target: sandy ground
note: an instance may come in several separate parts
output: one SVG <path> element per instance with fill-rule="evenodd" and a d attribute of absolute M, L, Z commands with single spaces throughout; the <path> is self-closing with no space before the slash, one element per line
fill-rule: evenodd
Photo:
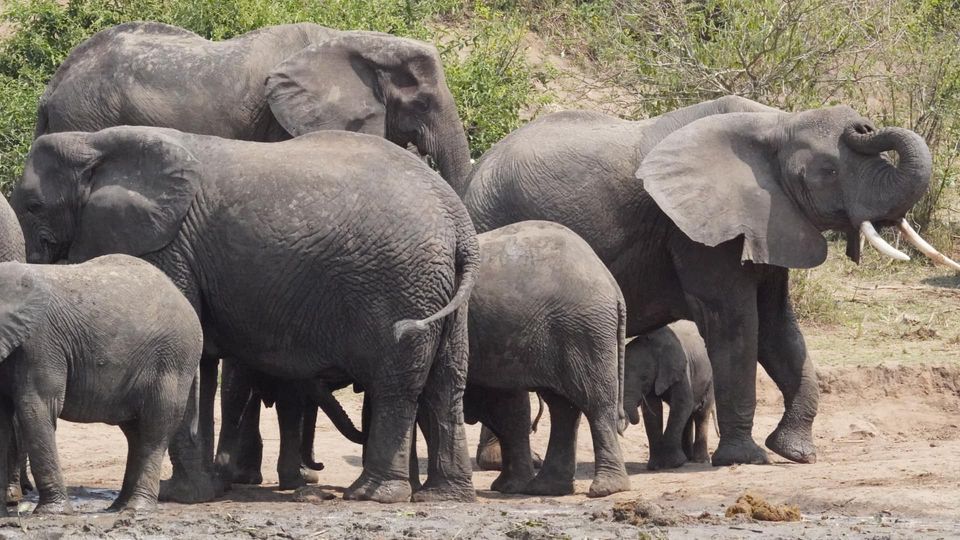
<path fill-rule="evenodd" d="M 68 536 L 155 537 L 186 535 L 190 537 L 383 538 L 405 537 L 468 538 L 658 538 L 868 537 L 877 538 L 960 537 L 960 424 L 960 365 L 888 365 L 858 367 L 830 366 L 821 368 L 821 408 L 815 428 L 819 454 L 816 465 L 795 465 L 774 457 L 772 465 L 723 467 L 689 464 L 675 471 L 651 473 L 645 469 L 647 450 L 642 427 L 630 426 L 622 440 L 633 491 L 594 501 L 584 497 L 592 474 L 590 433 L 583 421 L 578 440 L 580 454 L 575 495 L 556 498 L 505 496 L 487 490 L 496 473 L 476 471 L 477 503 L 377 505 L 342 501 L 342 490 L 359 475 L 360 449 L 338 435 L 324 417 L 319 420 L 316 454 L 327 466 L 321 473 L 321 486 L 336 498 L 321 501 L 315 488 L 299 494 L 276 491 L 277 424 L 273 411 L 263 414 L 262 429 L 265 439 L 264 486 L 237 487 L 218 502 L 196 505 L 162 504 L 154 515 L 121 515 L 101 513 L 116 494 L 123 472 L 125 443 L 119 429 L 108 426 L 61 423 L 57 438 L 66 479 L 74 494 L 78 515 L 60 518 L 28 516 L 34 497 L 21 504 L 22 517 L 0 520 L 0 537 L 51 537 Z M 773 502 L 798 505 L 804 520 L 793 523 L 772 523 L 722 517 L 726 507 L 747 491 Z M 760 441 L 774 427 L 782 408 L 775 386 L 761 374 L 755 437 Z M 638 498 L 661 507 L 664 517 L 637 525 L 614 520 L 613 504 Z M 340 395 L 348 411 L 358 419 L 360 399 L 346 391 Z M 549 431 L 548 420 L 533 437 L 534 447 L 543 453 Z M 477 441 L 478 426 L 468 426 L 468 439 Z M 312 502 L 293 502 L 307 494 Z"/>

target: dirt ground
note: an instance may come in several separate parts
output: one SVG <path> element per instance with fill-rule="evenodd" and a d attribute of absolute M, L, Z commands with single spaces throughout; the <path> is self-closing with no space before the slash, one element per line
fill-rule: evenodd
<path fill-rule="evenodd" d="M 642 426 L 631 426 L 621 440 L 634 491 L 594 501 L 585 496 L 592 473 L 591 439 L 585 421 L 580 429 L 576 495 L 554 498 L 501 495 L 487 490 L 496 473 L 476 471 L 477 503 L 411 504 L 384 505 L 342 501 L 342 490 L 359 475 L 360 449 L 339 436 L 325 418 L 319 419 L 316 456 L 327 465 L 321 473 L 321 487 L 298 493 L 276 491 L 277 424 L 273 410 L 262 415 L 262 431 L 265 437 L 264 486 L 237 487 L 219 501 L 197 505 L 162 504 L 154 515 L 102 514 L 118 490 L 125 460 L 125 443 L 118 427 L 61 423 L 57 437 L 65 478 L 75 498 L 77 515 L 57 518 L 29 516 L 35 497 L 21 504 L 22 517 L 0 520 L 0 537 L 58 538 L 65 537 L 316 538 L 799 538 L 960 538 L 960 340 L 955 322 L 959 279 L 930 271 L 901 279 L 843 278 L 844 269 L 827 268 L 840 276 L 831 289 L 848 324 L 805 326 L 811 356 L 817 361 L 822 398 L 815 428 L 819 460 L 813 465 L 791 464 L 771 454 L 772 465 L 720 467 L 692 463 L 674 471 L 651 473 L 646 470 L 647 448 Z M 776 523 L 724 517 L 725 509 L 747 491 L 773 503 L 797 505 L 803 515 L 800 522 Z M 755 438 L 760 443 L 778 421 L 782 407 L 777 388 L 761 373 Z M 617 521 L 614 504 L 638 500 L 655 508 L 647 520 Z M 359 419 L 360 398 L 347 390 L 339 394 L 349 413 Z M 532 442 L 541 453 L 545 450 L 550 423 L 546 415 Z M 468 426 L 468 439 L 475 445 L 479 426 Z"/>

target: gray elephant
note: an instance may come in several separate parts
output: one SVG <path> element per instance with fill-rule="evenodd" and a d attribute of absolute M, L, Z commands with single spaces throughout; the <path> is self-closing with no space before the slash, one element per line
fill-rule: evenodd
<path fill-rule="evenodd" d="M 0 464 L 11 450 L 12 420 L 17 417 L 39 491 L 39 502 L 33 513 L 67 513 L 71 510 L 56 451 L 55 432 L 57 418 L 75 422 L 102 422 L 120 426 L 128 442 L 128 456 L 122 487 L 111 509 L 151 509 L 157 502 L 162 460 L 171 439 L 184 422 L 189 396 L 196 398 L 195 382 L 203 341 L 200 323 L 190 303 L 164 274 L 146 262 L 126 255 L 108 255 L 75 265 L 31 265 L 19 263 L 0 263 L 0 381 Z M 6 500 L 0 507 L 0 515 L 6 515 Z"/>
<path fill-rule="evenodd" d="M 848 255 L 859 260 L 858 229 L 865 232 L 872 244 L 883 245 L 874 227 L 898 223 L 906 231 L 904 215 L 927 190 L 931 169 L 930 152 L 920 135 L 895 127 L 879 129 L 847 106 L 792 113 L 781 112 L 744 99 L 731 97 L 704 103 L 644 121 L 630 122 L 592 112 L 563 112 L 541 117 L 507 136 L 481 158 L 465 185 L 457 186 L 479 232 L 487 231 L 523 220 L 540 219 L 563 223 L 586 240 L 616 277 L 628 305 L 627 335 L 635 336 L 680 319 L 695 320 L 704 338 L 713 368 L 720 442 L 712 457 L 713 464 L 768 463 L 767 453 L 752 440 L 757 360 L 784 393 L 785 414 L 766 442 L 769 448 L 792 461 L 811 462 L 817 458 L 811 430 L 818 403 L 817 380 L 788 297 L 788 268 L 809 268 L 824 262 L 827 246 L 821 231 L 832 230 L 848 233 Z M 892 165 L 882 153 L 891 149 L 899 154 L 899 165 Z"/>
<path fill-rule="evenodd" d="M 469 305 L 470 360 L 464 404 L 467 422 L 481 421 L 499 436 L 502 446 L 502 471 L 490 488 L 500 492 L 548 495 L 573 494 L 578 424 L 581 412 L 587 417 L 593 439 L 596 473 L 587 495 L 597 497 L 630 489 L 618 438 L 627 424 L 623 406 L 625 306 L 616 281 L 586 243 L 566 227 L 548 222 L 526 221 L 478 235 L 482 259 L 478 280 Z M 548 405 L 551 423 L 548 449 L 539 472 L 535 477 L 529 442 L 530 424 L 529 391 L 536 389 Z"/>
<path fill-rule="evenodd" d="M 20 225 L 14 212 L 5 198 L 0 197 L 0 262 L 26 262 L 24 240 Z M 9 460 L 7 464 L 8 482 L 6 489 L 7 500 L 11 502 L 19 501 L 25 491 L 29 491 L 32 487 L 28 479 L 26 468 L 26 451 L 18 444 L 19 438 L 14 435 L 13 444 L 13 450 L 9 454 Z M 15 419 L 15 433 L 19 430 Z"/>
<path fill-rule="evenodd" d="M 422 154 L 432 156 L 444 178 L 461 183 L 469 171 L 470 159 L 466 137 L 436 49 L 429 44 L 375 32 L 341 31 L 307 23 L 265 27 L 222 42 L 211 42 L 185 29 L 154 22 L 129 22 L 97 33 L 73 49 L 49 82 L 38 107 L 36 136 L 62 131 L 94 131 L 121 125 L 142 125 L 173 128 L 187 132 L 251 141 L 278 141 L 318 130 L 347 130 L 381 136 L 401 146 L 415 145 Z"/>
<path fill-rule="evenodd" d="M 436 412 L 430 425 L 432 450 L 427 482 L 415 500 L 475 498 L 462 423 L 462 399 L 468 355 L 466 306 L 479 263 L 475 232 L 461 201 L 434 171 L 410 153 L 378 137 L 338 131 L 320 132 L 273 144 L 229 140 L 159 128 L 127 126 L 92 133 L 72 132 L 42 136 L 33 143 L 21 181 L 14 188 L 11 201 L 23 227 L 30 262 L 82 261 L 103 253 L 120 252 L 141 256 L 168 274 L 195 307 L 203 324 L 205 353 L 234 359 L 258 371 L 291 380 L 319 377 L 334 387 L 356 381 L 372 395 L 372 422 L 366 443 L 368 460 L 359 479 L 346 491 L 345 498 L 388 502 L 409 500 L 408 449 L 418 401 Z M 170 448 L 175 473 L 161 495 L 175 501 L 207 500 L 216 495 L 211 458 L 202 447 L 186 437 Z M 213 399 L 202 399 L 200 421 L 212 419 Z"/>
<path fill-rule="evenodd" d="M 61 131 L 93 131 L 121 125 L 149 125 L 240 140 L 276 141 L 318 130 L 350 130 L 384 137 L 400 146 L 415 145 L 421 154 L 431 156 L 445 179 L 454 184 L 462 183 L 469 171 L 470 157 L 466 137 L 436 49 L 426 43 L 373 32 L 341 31 L 307 23 L 266 27 L 229 40 L 214 43 L 182 28 L 153 22 L 132 22 L 101 31 L 75 48 L 49 82 L 38 107 L 36 136 Z M 251 389 L 236 387 L 222 393 L 221 437 L 232 439 L 234 430 L 246 433 L 241 450 L 257 447 L 259 410 L 247 406 Z M 216 457 L 220 476 L 229 481 L 256 481 L 260 476 L 260 458 L 220 444 Z M 213 382 L 218 359 L 206 356 L 201 365 L 206 381 Z M 213 433 L 202 433 L 206 454 L 213 454 Z M 207 400 L 217 391 L 214 385 L 205 383 L 200 392 Z M 242 416 L 249 425 L 233 425 Z M 212 425 L 212 416 L 203 420 L 202 425 Z"/>
<path fill-rule="evenodd" d="M 690 321 L 678 321 L 665 327 L 636 337 L 626 347 L 624 382 L 624 408 L 630 422 L 635 425 L 640 422 L 638 408 L 642 410 L 644 426 L 647 434 L 649 451 L 648 469 L 654 470 L 682 466 L 686 461 L 709 462 L 707 431 L 708 421 L 714 405 L 711 368 L 704 343 L 695 324 Z M 669 404 L 669 416 L 664 431 L 662 402 Z"/>

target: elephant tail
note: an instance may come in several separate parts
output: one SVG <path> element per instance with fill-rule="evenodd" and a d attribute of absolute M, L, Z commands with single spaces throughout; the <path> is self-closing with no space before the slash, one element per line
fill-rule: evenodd
<path fill-rule="evenodd" d="M 618 357 L 618 433 L 623 436 L 628 424 L 628 419 L 624 408 L 625 396 L 624 382 L 625 372 L 626 321 L 626 311 L 625 302 L 621 294 L 617 301 L 618 319 L 617 353 Z"/>
<path fill-rule="evenodd" d="M 466 224 L 460 223 L 458 227 L 458 241 L 456 251 L 457 283 L 457 289 L 451 301 L 437 312 L 421 320 L 406 319 L 396 322 L 394 326 L 394 335 L 398 342 L 408 335 L 419 333 L 427 329 L 430 324 L 453 313 L 467 302 L 475 284 L 480 264 L 479 248 L 474 228 L 467 215 L 465 209 L 461 208 L 462 217 L 461 222 L 465 220 Z"/>

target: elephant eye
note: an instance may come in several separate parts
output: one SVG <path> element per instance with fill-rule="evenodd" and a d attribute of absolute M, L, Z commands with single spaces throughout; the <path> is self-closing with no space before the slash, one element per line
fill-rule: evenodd
<path fill-rule="evenodd" d="M 32 201 L 28 203 L 26 208 L 29 213 L 35 213 L 39 212 L 42 208 L 42 204 L 38 201 Z"/>

